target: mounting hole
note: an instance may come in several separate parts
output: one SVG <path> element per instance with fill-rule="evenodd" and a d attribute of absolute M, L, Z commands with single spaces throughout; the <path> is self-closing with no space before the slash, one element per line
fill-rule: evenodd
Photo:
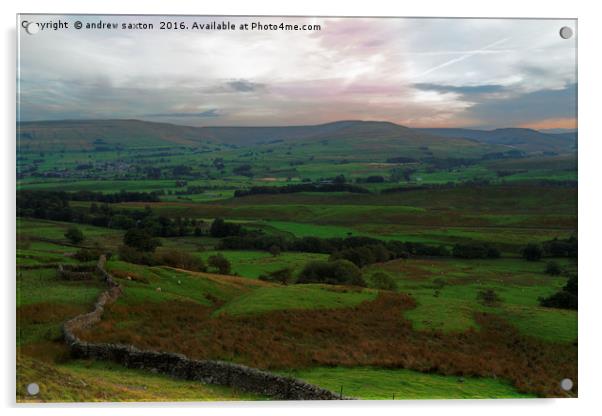
<path fill-rule="evenodd" d="M 565 26 L 561 28 L 559 32 L 561 38 L 566 39 L 568 39 L 572 37 L 573 35 L 573 29 L 567 26 Z"/>
<path fill-rule="evenodd" d="M 573 387 L 573 381 L 567 377 L 560 382 L 560 386 L 563 390 L 567 391 L 571 391 Z"/>
<path fill-rule="evenodd" d="M 34 396 L 38 394 L 40 390 L 39 387 L 40 386 L 36 383 L 31 383 L 27 385 L 27 393 L 30 395 Z"/>
<path fill-rule="evenodd" d="M 27 33 L 31 35 L 35 34 L 39 32 L 39 27 L 37 23 L 35 22 L 31 22 L 27 24 L 25 28 Z"/>

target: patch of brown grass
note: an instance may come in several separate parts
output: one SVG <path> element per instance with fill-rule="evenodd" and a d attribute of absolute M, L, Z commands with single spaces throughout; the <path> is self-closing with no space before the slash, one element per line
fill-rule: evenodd
<path fill-rule="evenodd" d="M 266 369 L 284 369 L 314 366 L 352 366 L 365 365 L 410 369 L 447 375 L 497 377 L 508 379 L 521 391 L 552 397 L 565 396 L 558 386 L 561 378 L 577 379 L 577 349 L 575 345 L 549 343 L 525 336 L 499 317 L 483 313 L 476 314 L 476 319 L 481 329 L 458 334 L 415 331 L 409 321 L 403 318 L 402 312 L 416 306 L 414 300 L 407 295 L 383 292 L 373 301 L 363 303 L 353 308 L 324 310 L 276 311 L 250 317 L 235 317 L 223 314 L 216 317 L 211 316 L 212 307 L 204 307 L 193 303 L 171 302 L 133 306 L 113 305 L 102 323 L 80 335 L 90 341 L 130 343 L 142 348 L 181 352 L 193 358 L 231 360 Z M 131 322 L 126 327 L 120 322 Z"/>
<path fill-rule="evenodd" d="M 22 327 L 26 325 L 59 322 L 70 318 L 82 313 L 86 312 L 86 308 L 80 305 L 68 304 L 62 304 L 47 302 L 43 302 L 41 303 L 31 304 L 19 306 L 17 309 L 17 317 L 18 327 Z"/>

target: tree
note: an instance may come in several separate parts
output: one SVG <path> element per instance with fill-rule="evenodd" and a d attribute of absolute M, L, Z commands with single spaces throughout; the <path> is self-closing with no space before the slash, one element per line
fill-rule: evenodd
<path fill-rule="evenodd" d="M 219 274 L 230 274 L 231 264 L 220 252 L 218 254 L 210 256 L 208 260 L 208 264 L 218 270 Z"/>
<path fill-rule="evenodd" d="M 275 257 L 281 254 L 281 250 L 279 246 L 275 245 L 271 245 L 273 246 L 270 246 L 269 251 L 272 255 L 273 256 Z"/>
<path fill-rule="evenodd" d="M 85 238 L 83 233 L 79 228 L 75 227 L 70 227 L 65 233 L 64 235 L 71 243 L 76 244 L 81 243 Z"/>
<path fill-rule="evenodd" d="M 371 275 L 370 278 L 371 286 L 377 289 L 393 291 L 397 289 L 397 285 L 394 279 L 387 273 L 382 271 L 378 271 Z"/>
<path fill-rule="evenodd" d="M 148 230 L 144 229 L 132 228 L 127 231 L 124 236 L 123 239 L 124 244 L 130 247 L 134 248 L 143 252 L 154 252 L 157 247 L 161 245 L 161 242 L 151 234 Z"/>
<path fill-rule="evenodd" d="M 496 292 L 492 289 L 486 289 L 479 291 L 477 295 L 477 299 L 482 303 L 487 306 L 493 306 L 497 304 L 500 300 L 500 299 Z"/>
<path fill-rule="evenodd" d="M 332 261 L 312 261 L 306 264 L 299 276 L 296 283 L 321 283 L 339 285 L 353 285 L 366 287 L 366 283 L 362 277 L 360 269 L 354 264 L 347 260 L 340 259 Z"/>
<path fill-rule="evenodd" d="M 280 269 L 267 273 L 267 275 L 262 275 L 258 278 L 261 280 L 279 283 L 285 285 L 289 284 L 292 280 L 292 269 L 288 267 Z"/>
<path fill-rule="evenodd" d="M 236 236 L 242 234 L 242 227 L 240 224 L 230 223 L 225 222 L 222 218 L 215 218 L 210 228 L 210 235 L 213 237 L 220 238 L 230 236 Z"/>
<path fill-rule="evenodd" d="M 578 309 L 578 280 L 576 275 L 570 277 L 564 287 L 558 292 L 546 298 L 540 298 L 540 306 L 565 309 L 571 309 L 575 310 Z"/>
<path fill-rule="evenodd" d="M 156 256 L 157 258 L 157 262 L 171 267 L 195 271 L 206 271 L 206 266 L 203 260 L 190 254 L 187 252 L 180 250 L 170 249 Z"/>
<path fill-rule="evenodd" d="M 541 259 L 543 253 L 541 248 L 538 244 L 532 243 L 528 243 L 522 251 L 522 257 L 528 261 L 537 261 Z"/>
<path fill-rule="evenodd" d="M 558 263 L 554 261 L 551 261 L 546 264 L 545 273 L 554 276 L 560 275 L 562 271 L 561 268 Z"/>

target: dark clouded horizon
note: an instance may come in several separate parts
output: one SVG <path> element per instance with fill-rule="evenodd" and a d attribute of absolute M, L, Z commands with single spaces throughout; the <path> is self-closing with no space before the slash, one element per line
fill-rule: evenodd
<path fill-rule="evenodd" d="M 200 126 L 215 125 L 286 125 L 315 124 L 347 119 L 384 120 L 415 127 L 467 127 L 490 128 L 517 126 L 539 128 L 576 128 L 576 39 L 563 40 L 558 34 L 562 25 L 576 29 L 574 20 L 338 18 L 250 18 L 170 17 L 169 20 L 193 22 L 229 21 L 237 25 L 248 22 L 321 25 L 321 30 L 288 32 L 280 31 L 157 31 L 162 18 L 157 16 L 23 16 L 24 20 L 44 22 L 61 20 L 71 22 L 146 22 L 156 25 L 153 31 L 94 30 L 43 30 L 33 36 L 19 30 L 18 114 L 21 121 L 73 119 L 130 118 Z"/>

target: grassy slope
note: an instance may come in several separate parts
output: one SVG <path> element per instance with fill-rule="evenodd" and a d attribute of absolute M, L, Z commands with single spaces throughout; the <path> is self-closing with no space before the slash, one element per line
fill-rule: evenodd
<path fill-rule="evenodd" d="M 226 313 L 232 315 L 248 315 L 277 310 L 314 309 L 326 309 L 348 307 L 354 306 L 364 301 L 373 300 L 378 292 L 371 290 L 357 290 L 341 287 L 333 287 L 326 285 L 310 285 L 296 285 L 280 287 L 266 287 L 260 288 L 236 298 L 216 311 L 216 314 Z"/>
<path fill-rule="evenodd" d="M 203 384 L 193 381 L 176 380 L 170 377 L 141 370 L 128 369 L 112 363 L 82 361 L 80 360 L 57 364 L 46 363 L 23 356 L 17 363 L 17 402 L 115 402 L 204 401 L 260 400 L 261 396 L 246 393 L 223 387 Z M 40 393 L 32 397 L 27 394 L 26 386 L 34 381 L 40 385 Z"/>
<path fill-rule="evenodd" d="M 372 266 L 371 270 L 384 269 L 395 277 L 400 290 L 411 294 L 417 301 L 417 307 L 404 315 L 412 321 L 417 329 L 437 329 L 445 331 L 462 331 L 472 327 L 477 328 L 473 315 L 474 311 L 485 311 L 497 313 L 505 318 L 523 332 L 550 341 L 573 342 L 577 336 L 577 312 L 538 307 L 538 298 L 548 296 L 556 291 L 565 284 L 567 278 L 548 276 L 543 273 L 545 262 L 528 262 L 518 259 L 502 259 L 493 260 L 466 260 L 452 259 L 398 260 L 379 265 Z M 478 292 L 484 289 L 494 289 L 501 299 L 500 304 L 493 307 L 484 306 L 476 300 Z M 559 263 L 570 270 L 576 265 L 562 259 L 557 259 Z M 445 283 L 443 287 L 437 285 L 438 280 Z"/>
<path fill-rule="evenodd" d="M 289 374 L 333 391 L 340 392 L 342 387 L 344 395 L 357 398 L 372 400 L 453 399 L 523 398 L 532 396 L 519 393 L 509 384 L 505 381 L 488 378 L 463 378 L 422 373 L 403 369 L 385 369 L 369 367 L 358 367 L 354 368 L 336 367 L 332 368 L 318 367 L 310 369 L 294 371 Z"/>
<path fill-rule="evenodd" d="M 28 270 L 20 269 L 17 274 L 17 400 L 24 402 L 120 401 L 152 401 L 257 400 L 263 397 L 217 386 L 206 385 L 196 382 L 175 380 L 169 377 L 138 370 L 126 369 L 115 364 L 68 360 L 66 347 L 61 339 L 60 327 L 64 321 L 78 314 L 88 311 L 105 286 L 99 281 L 69 282 L 58 279 L 54 267 Z M 181 299 L 193 298 L 200 302 L 204 301 L 203 291 L 225 297 L 237 288 L 234 284 L 217 284 L 169 269 L 147 270 L 143 267 L 121 263 L 122 268 L 156 277 L 166 289 L 167 293 L 158 294 L 154 288 L 145 291 L 127 287 L 125 301 L 130 302 L 146 302 L 171 297 Z M 75 251 L 72 247 L 56 244 L 38 243 L 34 241 L 26 248 L 18 250 L 17 265 L 28 265 L 74 261 L 63 254 Z M 45 222 L 41 223 L 25 220 L 20 222 L 20 234 L 35 237 L 41 229 L 45 236 L 60 238 L 65 229 L 62 223 Z M 40 385 L 41 393 L 34 398 L 26 394 L 26 385 L 34 381 Z M 174 276 L 187 279 L 185 289 L 173 282 Z M 85 229 L 86 236 L 94 234 L 92 229 Z M 110 231 L 99 234 L 110 239 Z M 133 283 L 123 279 L 121 284 Z M 119 266 L 121 262 L 112 262 Z"/>

